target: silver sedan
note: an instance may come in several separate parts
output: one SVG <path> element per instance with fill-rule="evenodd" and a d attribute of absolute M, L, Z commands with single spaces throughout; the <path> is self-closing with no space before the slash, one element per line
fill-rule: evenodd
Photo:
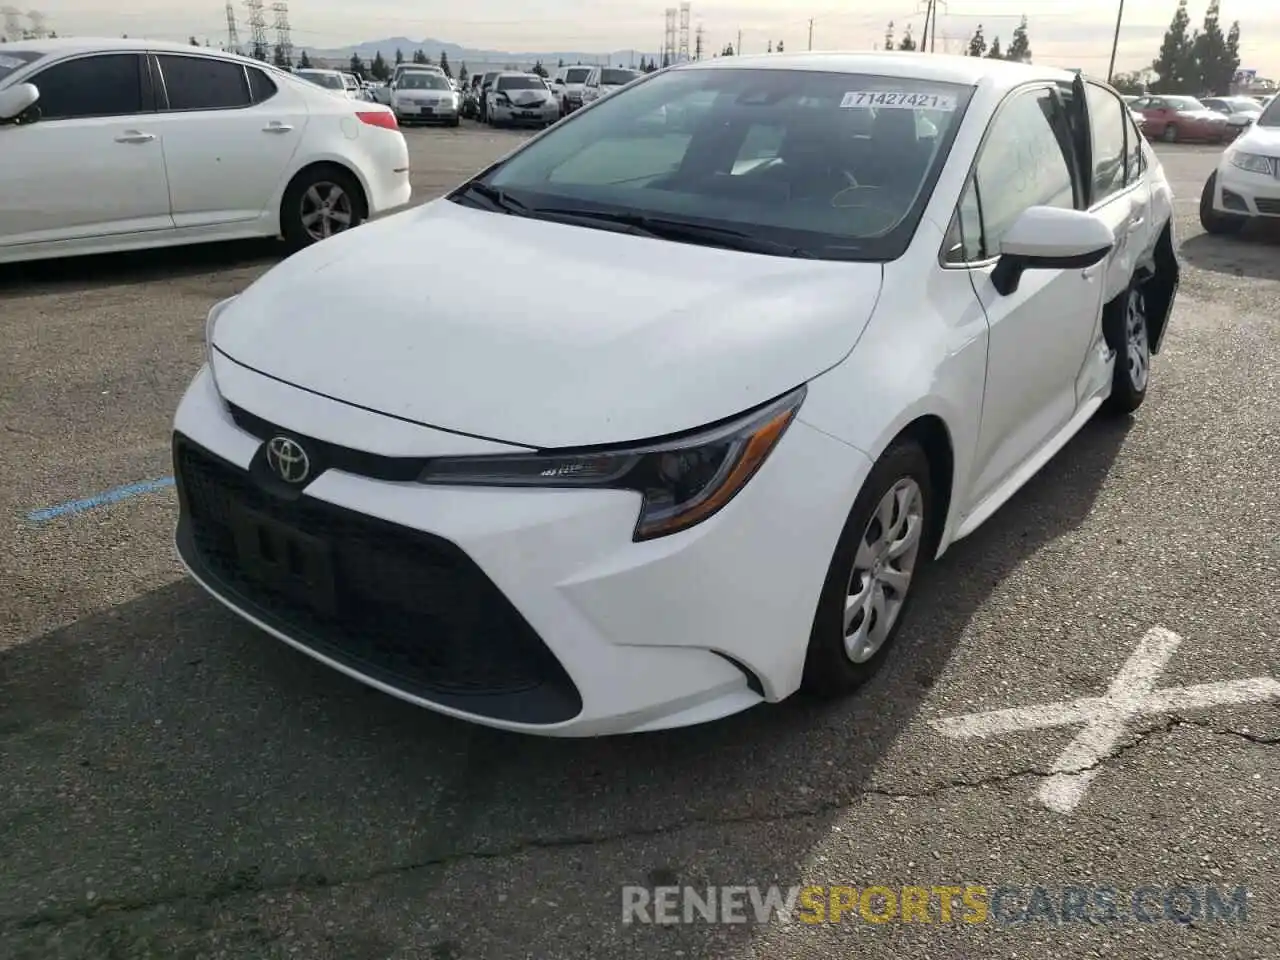
<path fill-rule="evenodd" d="M 509 126 L 522 125 L 547 126 L 557 121 L 561 114 L 559 103 L 542 78 L 535 74 L 503 73 L 496 77 L 488 95 L 487 112 L 488 122 L 494 126 Z"/>

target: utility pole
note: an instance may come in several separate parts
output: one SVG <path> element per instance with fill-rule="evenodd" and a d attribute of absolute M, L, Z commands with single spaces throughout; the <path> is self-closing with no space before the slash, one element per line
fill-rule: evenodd
<path fill-rule="evenodd" d="M 919 51 L 924 52 L 928 51 L 929 34 L 931 18 L 935 13 L 935 0 L 927 0 L 925 12 L 925 17 L 922 36 L 919 42 Z"/>
<path fill-rule="evenodd" d="M 1112 48 L 1107 76 L 1108 84 L 1112 81 L 1118 45 L 1118 41 L 1124 9 L 1124 0 L 1119 0 L 1118 12 Z"/>
<path fill-rule="evenodd" d="M 813 47 L 813 34 L 814 18 L 810 18 L 808 22 L 809 26 L 808 41 L 808 50 L 812 51 Z"/>
<path fill-rule="evenodd" d="M 737 33 L 737 45 L 735 48 L 735 55 L 742 55 L 742 32 L 740 28 Z"/>

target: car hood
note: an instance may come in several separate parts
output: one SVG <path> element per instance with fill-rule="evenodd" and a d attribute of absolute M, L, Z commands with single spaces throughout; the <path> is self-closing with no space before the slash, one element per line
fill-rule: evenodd
<path fill-rule="evenodd" d="M 441 199 L 314 245 L 275 267 L 243 292 L 220 316 L 212 336 L 216 349 L 245 366 L 312 392 L 417 423 L 530 447 L 553 448 L 648 439 L 691 429 L 740 413 L 806 382 L 842 360 L 853 349 L 877 302 L 883 274 L 880 264 L 791 259 L 702 247 L 482 211 Z"/>
<path fill-rule="evenodd" d="M 1234 141 L 1234 149 L 1248 152 L 1252 150 L 1263 153 L 1269 156 L 1280 157 L 1280 127 L 1266 126 L 1259 126 L 1255 123 L 1249 131 Z"/>
<path fill-rule="evenodd" d="M 552 94 L 546 90 L 524 89 L 501 91 L 506 94 L 511 103 L 518 106 L 534 105 L 543 103 L 552 99 Z"/>

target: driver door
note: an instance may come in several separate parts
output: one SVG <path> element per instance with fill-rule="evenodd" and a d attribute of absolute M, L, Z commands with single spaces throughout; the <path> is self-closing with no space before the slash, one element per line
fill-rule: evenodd
<path fill-rule="evenodd" d="M 12 247 L 172 229 L 169 190 L 160 130 L 156 127 L 152 88 L 143 55 L 136 53 L 112 53 L 73 57 L 51 65 L 29 79 L 40 91 L 38 122 L 0 126 L 0 152 L 4 173 L 0 178 L 0 247 Z"/>
<path fill-rule="evenodd" d="M 987 316 L 989 331 L 987 377 L 971 489 L 971 505 L 982 501 L 1066 427 L 1078 411 L 1076 382 L 1102 303 L 1102 270 L 1050 269 L 1027 271 L 1014 292 L 1002 296 L 991 282 L 1004 232 L 1031 206 L 1080 208 L 1082 187 L 1061 99 L 1047 86 L 1015 92 L 999 109 L 987 132 L 957 218 L 965 237 L 959 255 L 965 259 L 974 291 Z"/>

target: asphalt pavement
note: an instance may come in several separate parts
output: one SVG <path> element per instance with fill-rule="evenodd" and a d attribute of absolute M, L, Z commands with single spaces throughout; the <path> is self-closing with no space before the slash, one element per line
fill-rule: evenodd
<path fill-rule="evenodd" d="M 1198 227 L 1195 204 L 1218 150 L 1175 145 L 1159 148 L 1176 190 L 1184 283 L 1147 403 L 1129 423 L 1089 426 L 1010 503 L 931 571 L 886 672 L 858 697 L 831 705 L 796 699 L 703 727 L 622 739 L 566 741 L 513 737 L 441 718 L 350 682 L 243 624 L 182 577 L 171 544 L 176 499 L 167 483 L 170 416 L 201 359 L 205 311 L 268 269 L 279 253 L 266 243 L 0 269 L 0 672 L 0 956 L 17 958 L 298 957 L 321 960 L 692 957 L 697 958 L 1269 958 L 1280 956 L 1277 797 L 1280 793 L 1280 483 L 1280 239 L 1210 239 Z M 459 131 L 410 130 L 417 199 L 434 196 L 516 145 L 515 137 L 466 125 Z M 720 900 L 709 923 L 693 900 L 688 923 L 646 923 L 712 885 Z M 770 885 L 784 898 L 800 890 L 789 923 L 753 912 Z"/>

